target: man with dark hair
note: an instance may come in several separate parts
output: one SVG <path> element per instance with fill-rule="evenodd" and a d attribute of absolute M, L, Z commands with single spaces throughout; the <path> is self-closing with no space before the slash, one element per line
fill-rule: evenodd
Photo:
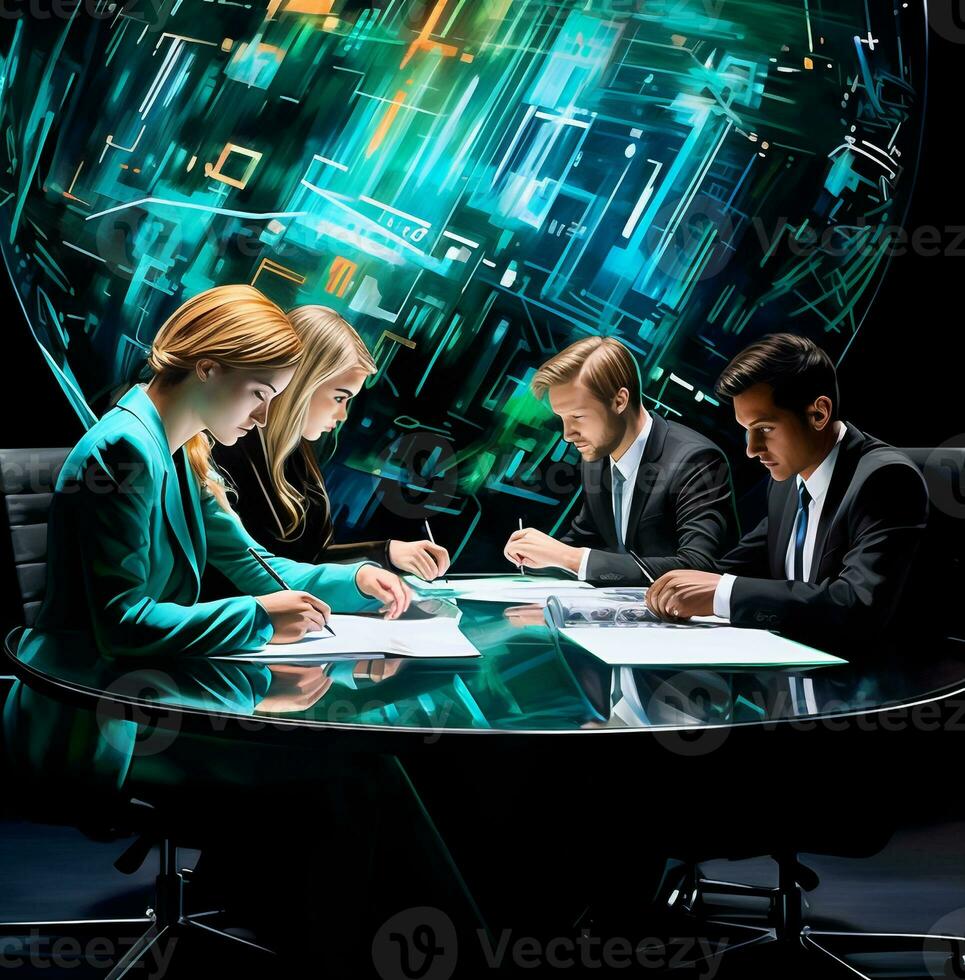
<path fill-rule="evenodd" d="M 878 635 L 901 620 L 901 602 L 910 568 L 925 534 L 929 496 L 922 476 L 905 455 L 839 419 L 837 374 L 827 354 L 807 338 L 783 333 L 766 336 L 737 355 L 725 368 L 716 387 L 720 397 L 732 400 L 737 422 L 747 430 L 747 455 L 760 461 L 769 471 L 767 515 L 718 565 L 718 572 L 674 571 L 660 578 L 647 593 L 652 612 L 669 621 L 716 613 L 734 625 L 772 629 L 818 645 L 833 646 L 838 639 Z"/>
<path fill-rule="evenodd" d="M 547 393 L 552 410 L 562 420 L 564 441 L 575 444 L 582 458 L 583 501 L 579 513 L 559 540 L 535 528 L 521 528 L 510 535 L 503 552 L 514 565 L 531 569 L 562 568 L 593 584 L 612 586 L 644 585 L 673 568 L 710 568 L 737 541 L 737 524 L 728 464 L 721 450 L 701 435 L 679 423 L 667 420 L 643 407 L 639 371 L 630 350 L 613 337 L 589 337 L 576 342 L 539 367 L 531 384 L 538 398 Z M 643 571 L 631 552 L 646 566 Z"/>

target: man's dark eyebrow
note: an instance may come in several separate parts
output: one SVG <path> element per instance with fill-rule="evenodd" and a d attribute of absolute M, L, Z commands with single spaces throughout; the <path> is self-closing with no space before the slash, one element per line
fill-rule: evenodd
<path fill-rule="evenodd" d="M 775 422 L 778 420 L 773 417 L 768 417 L 764 416 L 756 419 L 748 424 L 748 427 L 764 422 Z"/>

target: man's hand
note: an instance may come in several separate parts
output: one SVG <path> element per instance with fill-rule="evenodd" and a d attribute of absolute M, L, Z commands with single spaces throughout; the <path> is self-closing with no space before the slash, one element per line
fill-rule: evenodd
<path fill-rule="evenodd" d="M 396 619 L 408 609 L 412 596 L 411 591 L 397 575 L 374 565 L 364 565 L 357 571 L 356 584 L 361 593 L 380 600 L 383 604 L 381 611 L 386 613 L 386 619 Z"/>
<path fill-rule="evenodd" d="M 516 627 L 539 626 L 546 626 L 546 620 L 543 606 L 539 604 L 528 604 L 508 607 L 504 611 L 504 618 Z"/>
<path fill-rule="evenodd" d="M 513 532 L 504 549 L 504 555 L 512 564 L 532 568 L 543 568 L 549 566 L 566 569 L 574 573 L 578 573 L 583 550 L 560 542 L 540 531 L 533 528 L 525 528 Z"/>
<path fill-rule="evenodd" d="M 721 577 L 719 574 L 689 570 L 676 570 L 661 576 L 647 591 L 647 604 L 653 613 L 661 619 L 672 621 L 685 620 L 695 616 L 711 616 L 714 611 L 714 596 Z"/>

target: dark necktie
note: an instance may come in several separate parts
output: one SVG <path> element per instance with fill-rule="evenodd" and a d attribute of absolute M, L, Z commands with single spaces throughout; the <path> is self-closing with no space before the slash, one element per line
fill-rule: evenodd
<path fill-rule="evenodd" d="M 794 551 L 794 579 L 800 581 L 805 580 L 804 569 L 804 551 L 808 528 L 809 512 L 809 505 L 812 499 L 805 485 L 802 480 L 798 488 L 799 494 L 799 507 L 797 512 Z"/>
<path fill-rule="evenodd" d="M 612 474 L 613 482 L 613 498 L 615 527 L 619 553 L 626 552 L 623 532 L 623 505 L 625 485 L 625 479 L 621 471 L 614 465 Z"/>

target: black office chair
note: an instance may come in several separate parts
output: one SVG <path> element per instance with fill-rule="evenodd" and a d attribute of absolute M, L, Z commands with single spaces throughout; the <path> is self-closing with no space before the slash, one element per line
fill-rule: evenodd
<path fill-rule="evenodd" d="M 68 452 L 64 449 L 19 449 L 0 451 L 0 489 L 5 505 L 7 534 L 0 533 L 0 594 L 5 602 L 0 610 L 6 622 L 32 625 L 38 612 L 45 582 L 46 524 L 52 489 Z M 0 669 L 0 705 L 5 699 L 15 678 Z"/>
<path fill-rule="evenodd" d="M 186 933 L 209 936 L 273 956 L 273 950 L 215 928 L 208 922 L 220 909 L 190 914 L 185 910 L 184 887 L 190 876 L 187 869 L 178 869 L 178 844 L 165 826 L 165 814 L 149 803 L 121 796 L 65 822 L 62 818 L 62 801 L 55 816 L 45 801 L 18 799 L 9 792 L 5 794 L 5 815 L 17 815 L 37 822 L 70 823 L 100 841 L 135 836 L 135 840 L 114 864 L 124 875 L 136 873 L 156 845 L 160 858 L 153 906 L 134 918 L 0 922 L 0 935 L 15 936 L 39 933 L 49 936 L 93 932 L 97 934 L 144 925 L 144 933 L 107 975 L 106 980 L 115 980 L 142 966 L 148 951 L 158 943 Z M 6 578 L 4 595 L 19 595 L 23 624 L 9 632 L 5 641 L 7 655 L 13 658 L 24 626 L 33 625 L 42 602 L 46 583 L 47 516 L 56 480 L 68 453 L 67 449 L 0 449 L 0 490 L 4 499 L 9 535 L 0 534 L 0 545 L 6 552 L 0 571 Z"/>
<path fill-rule="evenodd" d="M 863 858 L 878 853 L 892 836 L 893 828 L 885 824 L 863 826 L 861 835 L 850 841 L 846 851 L 817 843 L 806 834 L 769 854 L 777 864 L 778 882 L 774 888 L 705 878 L 696 862 L 686 859 L 667 875 L 661 895 L 669 910 L 738 938 L 717 950 L 713 956 L 753 958 L 757 948 L 777 943 L 802 955 L 804 975 L 835 975 L 871 979 L 841 957 L 848 952 L 863 955 L 934 952 L 948 955 L 944 968 L 947 976 L 965 977 L 965 937 L 946 935 L 867 933 L 850 930 L 818 930 L 807 925 L 808 904 L 806 895 L 818 887 L 819 876 L 799 860 L 799 851 Z M 930 522 L 917 567 L 928 570 L 927 585 L 931 591 L 928 609 L 944 609 L 948 614 L 935 631 L 935 638 L 958 643 L 964 634 L 958 609 L 965 590 L 965 448 L 903 449 L 923 474 L 930 496 Z M 934 596 L 935 582 L 943 583 L 942 597 Z M 755 903 L 759 914 L 758 923 L 751 924 Z M 693 961 L 682 966 L 699 966 Z"/>
<path fill-rule="evenodd" d="M 921 585 L 925 598 L 933 614 L 942 609 L 945 615 L 939 622 L 941 635 L 953 641 L 965 641 L 965 625 L 960 614 L 961 597 L 965 594 L 965 447 L 940 447 L 936 448 L 909 448 L 903 449 L 923 474 L 928 487 L 930 502 L 929 527 L 918 565 L 929 572 L 911 586 Z M 941 595 L 935 595 L 936 583 L 941 585 Z"/>

